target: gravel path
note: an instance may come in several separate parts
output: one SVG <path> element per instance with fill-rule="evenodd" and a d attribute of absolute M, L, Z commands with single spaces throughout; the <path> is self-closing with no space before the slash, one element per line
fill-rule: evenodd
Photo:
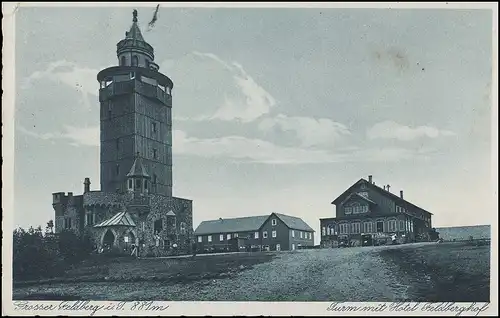
<path fill-rule="evenodd" d="M 411 280 L 399 271 L 395 263 L 386 261 L 380 256 L 380 251 L 395 248 L 403 248 L 399 246 L 389 246 L 385 247 L 362 247 L 339 249 L 308 250 L 278 253 L 276 258 L 269 262 L 254 265 L 251 269 L 229 274 L 217 279 L 201 280 L 183 284 L 168 284 L 164 282 L 147 281 L 139 282 L 106 282 L 59 284 L 18 288 L 14 291 L 14 295 L 37 293 L 63 295 L 75 295 L 75 299 L 116 300 L 215 301 L 219 300 L 232 301 L 401 301 L 410 297 L 407 293 Z M 423 244 L 404 245 L 404 248 L 416 248 Z"/>

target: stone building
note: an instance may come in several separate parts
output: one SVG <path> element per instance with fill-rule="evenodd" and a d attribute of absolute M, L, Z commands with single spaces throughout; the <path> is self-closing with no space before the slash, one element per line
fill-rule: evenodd
<path fill-rule="evenodd" d="M 373 182 L 373 178 L 369 175 L 368 180 L 362 178 L 352 185 L 332 202 L 336 207 L 336 217 L 320 219 L 321 235 L 321 245 L 325 247 L 335 247 L 342 241 L 350 245 L 370 245 L 391 243 L 393 238 L 398 242 L 428 241 L 432 230 L 431 213 L 404 199 L 402 190 L 399 196 L 390 192 L 390 185 L 379 187 Z"/>
<path fill-rule="evenodd" d="M 314 230 L 300 218 L 277 213 L 272 213 L 267 215 L 224 219 L 205 221 L 201 222 L 195 231 L 197 250 L 201 252 L 250 251 L 271 251 L 294 250 L 302 247 L 314 245 Z"/>
<path fill-rule="evenodd" d="M 139 255 L 167 255 L 173 252 L 187 252 L 191 247 L 193 231 L 192 224 L 192 201 L 172 196 L 172 96 L 173 82 L 166 76 L 159 72 L 159 67 L 154 61 L 154 48 L 144 40 L 137 23 L 137 11 L 134 9 L 132 26 L 123 39 L 117 43 L 118 66 L 110 67 L 98 72 L 100 112 L 100 175 L 101 191 L 91 191 L 89 178 L 85 178 L 83 195 L 61 192 L 53 193 L 53 207 L 55 211 L 55 228 L 56 234 L 64 229 L 71 229 L 81 235 L 86 234 L 90 235 L 100 249 L 130 253 L 132 245 L 139 246 Z"/>

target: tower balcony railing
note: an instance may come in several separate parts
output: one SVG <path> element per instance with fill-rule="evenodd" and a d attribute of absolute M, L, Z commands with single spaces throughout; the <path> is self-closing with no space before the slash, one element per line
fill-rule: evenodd
<path fill-rule="evenodd" d="M 127 81 L 112 82 L 107 86 L 100 89 L 99 94 L 99 101 L 102 102 L 107 100 L 114 95 L 131 94 L 129 93 L 135 92 L 148 97 L 157 99 L 163 103 L 167 105 L 171 105 L 171 99 L 172 97 L 159 87 L 136 80 L 131 80 Z"/>

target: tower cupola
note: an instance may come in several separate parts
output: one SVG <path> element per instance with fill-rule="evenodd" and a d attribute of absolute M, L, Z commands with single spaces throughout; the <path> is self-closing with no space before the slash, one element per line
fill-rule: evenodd
<path fill-rule="evenodd" d="M 137 153 L 133 164 L 127 176 L 127 188 L 129 192 L 142 193 L 149 193 L 149 185 L 148 183 L 151 178 L 149 174 L 146 171 L 139 153 Z"/>
<path fill-rule="evenodd" d="M 154 61 L 154 50 L 152 46 L 145 41 L 138 25 L 137 10 L 134 9 L 133 14 L 133 22 L 130 30 L 125 33 L 125 38 L 117 43 L 117 53 L 118 61 L 120 66 L 130 66 L 147 68 L 148 69 L 159 70 L 159 66 Z"/>

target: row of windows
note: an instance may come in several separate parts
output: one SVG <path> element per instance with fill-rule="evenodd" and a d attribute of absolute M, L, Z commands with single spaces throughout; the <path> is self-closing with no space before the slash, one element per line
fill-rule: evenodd
<path fill-rule="evenodd" d="M 312 233 L 310 232 L 306 232 L 298 231 L 299 233 L 300 238 L 303 238 L 308 239 L 306 238 L 312 239 Z M 235 234 L 226 234 L 226 239 L 229 240 L 232 238 L 236 238 L 238 237 L 238 233 L 233 233 Z M 278 231 L 274 230 L 270 233 L 272 238 L 276 238 L 277 236 L 277 232 Z M 253 235 L 255 239 L 259 239 L 260 235 L 260 233 L 255 231 Z M 268 238 L 268 234 L 267 230 L 262 232 L 262 237 L 264 238 Z M 220 234 L 219 237 L 219 241 L 224 241 L 224 234 Z M 208 242 L 212 242 L 212 235 L 208 235 L 207 240 Z M 295 237 L 295 230 L 291 230 L 291 233 L 292 237 Z M 202 236 L 198 236 L 198 242 L 201 243 L 202 241 Z"/>
<path fill-rule="evenodd" d="M 366 205 L 357 205 L 355 206 L 346 206 L 344 209 L 345 214 L 354 214 L 367 213 L 368 211 L 368 206 Z"/>
<path fill-rule="evenodd" d="M 154 222 L 153 227 L 153 231 L 155 235 L 159 234 L 163 229 L 163 219 L 159 219 Z M 176 217 L 174 216 L 167 216 L 167 227 L 176 227 Z M 182 221 L 179 225 L 180 234 L 185 234 L 186 232 L 186 223 Z M 143 231 L 144 229 L 144 222 L 143 224 Z"/>
<path fill-rule="evenodd" d="M 298 231 L 299 233 L 299 237 L 302 238 L 308 239 L 312 239 L 312 233 L 310 232 L 306 232 Z M 291 230 L 291 236 L 294 237 L 295 237 L 295 230 Z"/>
<path fill-rule="evenodd" d="M 417 213 L 417 217 L 425 221 L 426 222 L 430 222 L 430 218 L 426 216 L 425 216 L 421 213 Z M 401 213 L 410 212 L 403 207 L 397 206 L 396 206 L 396 211 L 397 213 Z"/>
<path fill-rule="evenodd" d="M 370 222 L 365 222 L 341 223 L 335 226 L 322 227 L 322 236 L 328 235 L 349 234 L 372 233 L 391 232 L 402 231 L 406 231 L 413 232 L 413 222 L 409 221 L 401 220 L 400 219 L 398 223 L 396 220 L 388 220 L 385 224 L 384 221 Z"/>

